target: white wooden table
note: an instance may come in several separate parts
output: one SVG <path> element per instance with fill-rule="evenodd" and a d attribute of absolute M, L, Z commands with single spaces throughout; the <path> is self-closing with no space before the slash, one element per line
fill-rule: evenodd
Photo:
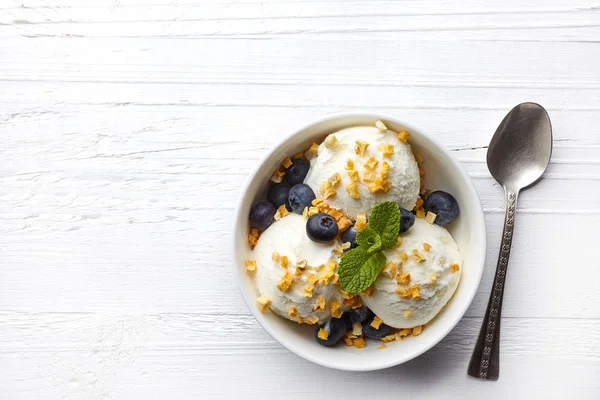
<path fill-rule="evenodd" d="M 0 9 L 0 399 L 314 399 L 319 398 L 600 399 L 600 264 L 593 252 L 600 246 L 595 230 L 600 224 L 600 0 L 463 1 L 251 0 L 1 0 Z M 318 367 L 292 354 L 273 341 L 251 317 L 232 278 L 229 246 L 233 208 L 241 186 L 262 154 L 290 130 L 312 119 L 339 111 L 375 111 L 391 114 L 439 137 L 464 164 L 477 186 L 485 210 L 489 245 L 486 271 L 478 293 L 464 319 L 440 345 L 408 364 L 374 373 L 345 373 Z M 496 260 L 503 213 L 502 191 L 489 175 L 485 163 L 486 147 L 498 123 L 511 107 L 523 101 L 536 101 L 548 108 L 554 128 L 555 152 L 545 179 L 521 198 L 502 321 L 501 377 L 497 383 L 478 382 L 466 376 L 466 367 L 484 313 Z"/>

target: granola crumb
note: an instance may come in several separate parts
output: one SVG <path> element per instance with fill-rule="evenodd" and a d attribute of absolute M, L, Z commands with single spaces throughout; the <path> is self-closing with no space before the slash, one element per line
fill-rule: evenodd
<path fill-rule="evenodd" d="M 367 228 L 368 224 L 367 223 L 367 217 L 366 213 L 358 213 L 356 217 L 355 229 L 360 230 Z"/>
<path fill-rule="evenodd" d="M 379 120 L 375 122 L 375 126 L 380 132 L 384 132 L 388 130 L 387 126 L 385 125 L 383 121 Z"/>
<path fill-rule="evenodd" d="M 349 171 L 355 169 L 354 162 L 352 159 L 347 159 L 345 169 Z"/>
<path fill-rule="evenodd" d="M 367 345 L 363 337 L 362 336 L 356 339 L 353 339 L 353 345 L 357 348 L 363 348 Z"/>
<path fill-rule="evenodd" d="M 280 254 L 278 252 L 274 251 L 272 254 L 272 258 L 271 256 L 272 261 L 276 262 L 280 262 L 281 258 Z"/>
<path fill-rule="evenodd" d="M 336 173 L 332 175 L 329 179 L 330 184 L 331 182 L 332 187 L 337 188 L 339 185 L 341 181 L 341 177 L 339 173 L 336 172 Z"/>
<path fill-rule="evenodd" d="M 421 208 L 416 209 L 416 217 L 419 218 L 425 218 L 425 212 L 423 208 L 424 207 L 419 207 Z"/>
<path fill-rule="evenodd" d="M 399 254 L 400 257 L 402 261 L 407 261 L 409 259 L 408 255 L 405 251 L 401 251 Z"/>
<path fill-rule="evenodd" d="M 420 289 L 418 285 L 413 285 L 408 289 L 398 288 L 396 289 L 396 293 L 399 297 L 403 298 L 407 298 L 412 297 L 410 298 L 416 299 L 421 297 L 420 293 Z"/>
<path fill-rule="evenodd" d="M 304 152 L 300 152 L 293 155 L 294 160 L 295 159 L 300 159 L 305 157 L 305 156 Z"/>
<path fill-rule="evenodd" d="M 419 196 L 416 201 L 415 210 L 422 207 L 424 203 L 424 200 Z"/>
<path fill-rule="evenodd" d="M 426 261 L 426 259 L 417 249 L 413 249 L 412 252 L 412 256 L 415 261 L 419 263 L 422 263 Z"/>
<path fill-rule="evenodd" d="M 248 243 L 251 247 L 252 249 L 257 243 L 258 239 L 259 238 L 251 234 L 249 234 L 248 237 Z"/>
<path fill-rule="evenodd" d="M 282 164 L 286 169 L 290 167 L 292 164 L 292 160 L 288 157 L 286 156 L 282 162 Z"/>
<path fill-rule="evenodd" d="M 308 284 L 304 286 L 303 291 L 303 296 L 305 297 L 309 297 L 309 298 L 313 296 L 314 285 L 312 284 Z"/>
<path fill-rule="evenodd" d="M 397 334 L 400 338 L 411 335 L 412 333 L 412 329 L 410 328 L 403 328 L 405 329 L 401 329 Z"/>
<path fill-rule="evenodd" d="M 385 336 L 380 339 L 385 343 L 388 343 L 393 341 L 396 340 L 396 336 L 395 334 L 392 334 Z"/>
<path fill-rule="evenodd" d="M 412 311 L 408 310 L 403 312 L 403 317 L 407 319 L 408 318 L 409 318 L 413 315 Z"/>
<path fill-rule="evenodd" d="M 386 179 L 388 176 L 390 165 L 387 161 L 383 161 L 380 175 L 382 179 Z"/>
<path fill-rule="evenodd" d="M 337 146 L 339 142 L 336 136 L 332 134 L 331 134 L 325 139 L 324 143 L 325 147 L 329 149 L 333 149 Z"/>
<path fill-rule="evenodd" d="M 419 336 L 421 334 L 422 330 L 422 325 L 420 325 L 415 327 L 414 327 L 412 331 L 412 335 L 415 336 Z"/>
<path fill-rule="evenodd" d="M 399 236 L 395 245 L 395 247 L 398 247 L 402 245 L 403 241 L 402 237 Z"/>
<path fill-rule="evenodd" d="M 319 209 L 316 207 L 312 206 L 308 208 L 308 210 L 307 214 L 309 217 L 318 213 L 319 213 Z"/>
<path fill-rule="evenodd" d="M 398 140 L 402 141 L 403 142 L 407 142 L 410 136 L 410 135 L 407 131 L 403 130 L 400 132 L 399 132 L 397 136 Z"/>
<path fill-rule="evenodd" d="M 395 277 L 397 272 L 397 264 L 392 261 L 388 261 L 385 265 L 381 272 L 385 277 L 391 278 Z"/>
<path fill-rule="evenodd" d="M 318 322 L 318 318 L 315 316 L 311 316 L 313 315 L 306 317 L 306 323 L 310 325 L 313 325 L 317 323 Z"/>
<path fill-rule="evenodd" d="M 359 182 L 359 180 L 360 180 L 358 171 L 354 170 L 351 170 L 347 171 L 347 173 L 350 178 L 352 182 Z"/>
<path fill-rule="evenodd" d="M 419 155 L 418 153 L 414 155 L 417 162 L 418 163 L 420 164 L 421 163 L 424 161 L 424 157 L 420 154 Z"/>
<path fill-rule="evenodd" d="M 384 157 L 388 157 L 394 155 L 395 151 L 394 146 L 391 144 L 381 144 L 379 147 L 379 149 L 382 153 Z"/>
<path fill-rule="evenodd" d="M 319 339 L 326 340 L 328 339 L 329 335 L 329 334 L 325 329 L 321 328 L 320 328 L 317 335 Z"/>
<path fill-rule="evenodd" d="M 302 215 L 305 220 L 308 219 L 309 215 L 308 216 L 309 208 L 307 207 L 305 207 L 303 211 Z"/>
<path fill-rule="evenodd" d="M 326 304 L 326 300 L 324 296 L 319 296 L 313 309 L 313 311 L 320 312 L 325 311 Z"/>
<path fill-rule="evenodd" d="M 362 335 L 362 323 L 360 322 L 356 322 L 352 324 L 352 335 L 359 337 Z"/>
<path fill-rule="evenodd" d="M 398 284 L 407 285 L 410 283 L 411 276 L 410 273 L 401 273 L 396 276 L 396 280 Z"/>
<path fill-rule="evenodd" d="M 376 158 L 371 156 L 364 164 L 364 168 L 370 170 L 374 170 L 378 164 L 379 162 Z"/>
<path fill-rule="evenodd" d="M 331 281 L 332 284 L 338 284 L 339 280 L 339 275 L 336 273 L 334 273 L 334 275 Z"/>
<path fill-rule="evenodd" d="M 294 276 L 288 272 L 286 271 L 285 275 L 282 278 L 277 284 L 277 287 L 280 291 L 285 292 L 289 290 L 292 285 L 294 281 Z"/>
<path fill-rule="evenodd" d="M 257 298 L 257 303 L 259 308 L 261 312 L 265 312 L 271 304 L 271 301 L 269 297 L 263 295 Z"/>
<path fill-rule="evenodd" d="M 347 193 L 349 194 L 351 198 L 355 199 L 359 199 L 360 197 L 356 183 L 352 183 L 348 185 L 347 184 L 346 189 Z"/>
<path fill-rule="evenodd" d="M 430 283 L 435 283 L 438 277 L 436 277 L 438 276 L 434 273 L 430 275 L 429 280 Z"/>
<path fill-rule="evenodd" d="M 281 183 L 285 174 L 285 172 L 280 171 L 277 169 L 275 169 L 272 176 L 271 176 L 270 180 L 275 183 Z"/>
<path fill-rule="evenodd" d="M 354 148 L 356 154 L 359 155 L 363 155 L 366 151 L 369 145 L 369 143 L 361 140 L 356 140 L 355 142 L 356 144 Z"/>
<path fill-rule="evenodd" d="M 316 284 L 318 281 L 318 279 L 316 275 L 311 273 L 307 278 L 307 282 L 312 285 Z"/>
<path fill-rule="evenodd" d="M 363 175 L 363 181 L 367 183 L 372 182 L 374 182 L 377 178 L 375 171 L 373 171 L 365 170 L 364 174 Z"/>
<path fill-rule="evenodd" d="M 351 338 L 345 337 L 344 340 L 345 345 L 351 347 L 349 346 L 353 346 L 353 342 Z"/>
<path fill-rule="evenodd" d="M 383 322 L 379 317 L 375 316 L 370 324 L 370 326 L 376 329 L 380 329 L 379 328 Z"/>
<path fill-rule="evenodd" d="M 332 317 L 337 318 L 341 318 L 343 313 L 340 302 L 336 299 L 334 299 L 330 302 L 329 307 L 329 309 L 332 315 Z"/>
<path fill-rule="evenodd" d="M 372 297 L 374 293 L 375 290 L 374 285 L 371 285 L 370 287 L 360 293 L 363 294 L 369 297 Z"/>
<path fill-rule="evenodd" d="M 298 311 L 297 310 L 295 307 L 290 307 L 288 310 L 288 316 L 295 319 L 297 316 Z"/>
<path fill-rule="evenodd" d="M 409 292 L 412 298 L 415 299 L 419 298 L 421 297 L 419 285 L 414 285 L 409 288 Z"/>
<path fill-rule="evenodd" d="M 245 266 L 247 271 L 252 273 L 256 272 L 257 264 L 256 260 L 245 260 Z"/>
<path fill-rule="evenodd" d="M 290 214 L 285 205 L 281 205 L 277 210 L 275 215 L 274 218 L 277 221 L 286 216 Z"/>
<path fill-rule="evenodd" d="M 305 155 L 309 160 L 313 158 L 317 155 L 318 155 L 318 150 L 319 146 L 317 143 L 313 143 L 310 147 L 305 153 Z"/>
<path fill-rule="evenodd" d="M 383 343 L 379 345 L 378 344 L 378 349 L 384 349 L 388 347 Z"/>
<path fill-rule="evenodd" d="M 336 191 L 334 187 L 330 181 L 326 180 L 321 183 L 320 190 L 321 195 L 326 199 L 332 196 L 336 195 Z"/>
<path fill-rule="evenodd" d="M 460 270 L 460 266 L 457 264 L 455 263 L 450 266 L 450 271 L 454 273 L 459 271 Z"/>
<path fill-rule="evenodd" d="M 431 249 L 431 245 L 429 243 L 425 242 L 424 241 L 423 246 L 424 250 L 426 251 L 430 251 Z"/>
<path fill-rule="evenodd" d="M 435 221 L 437 217 L 438 216 L 434 213 L 430 211 L 428 211 L 425 217 L 425 219 L 429 224 L 433 224 Z"/>
<path fill-rule="evenodd" d="M 281 256 L 280 261 L 280 263 L 283 268 L 287 268 L 289 264 L 289 260 L 287 256 Z"/>
<path fill-rule="evenodd" d="M 387 192 L 391 186 L 391 181 L 388 180 L 383 178 L 377 178 L 374 182 L 369 185 L 368 188 L 371 193 L 383 192 Z"/>

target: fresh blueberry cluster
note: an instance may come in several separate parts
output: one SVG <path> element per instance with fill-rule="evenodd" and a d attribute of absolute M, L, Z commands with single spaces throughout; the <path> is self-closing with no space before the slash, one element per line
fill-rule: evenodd
<path fill-rule="evenodd" d="M 278 207 L 284 205 L 288 211 L 292 211 L 301 215 L 305 207 L 310 207 L 312 202 L 316 197 L 312 189 L 307 185 L 303 183 L 304 179 L 308 173 L 310 165 L 305 159 L 298 158 L 293 160 L 291 165 L 287 169 L 285 175 L 285 181 L 271 186 L 267 194 L 267 201 L 263 201 L 255 204 L 251 209 L 250 214 L 250 223 L 252 227 L 256 228 L 261 232 L 265 230 L 273 223 L 275 214 Z"/>
<path fill-rule="evenodd" d="M 376 339 L 380 339 L 393 333 L 395 329 L 383 323 L 380 324 L 378 328 L 374 328 L 371 324 L 376 316 L 369 308 L 364 306 L 344 312 L 341 318 L 331 318 L 323 324 L 317 326 L 315 330 L 315 338 L 318 343 L 324 346 L 332 346 L 338 343 L 348 331 L 352 331 L 354 323 L 361 323 L 362 333 L 365 337 Z M 321 329 L 325 330 L 328 334 L 327 339 L 323 339 L 319 338 L 318 334 Z"/>

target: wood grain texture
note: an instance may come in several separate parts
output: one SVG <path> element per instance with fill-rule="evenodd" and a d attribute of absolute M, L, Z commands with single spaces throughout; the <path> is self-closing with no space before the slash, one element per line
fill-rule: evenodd
<path fill-rule="evenodd" d="M 591 0 L 477 1 L 325 1 L 63 0 L 1 1 L 0 7 L 0 305 L 0 399 L 237 398 L 275 399 L 395 397 L 460 399 L 599 398 L 600 286 L 594 229 L 600 224 L 600 2 Z M 441 344 L 407 365 L 372 373 L 345 373 L 314 366 L 277 345 L 254 321 L 238 293 L 231 271 L 230 236 L 233 210 L 241 186 L 264 153 L 290 131 L 312 119 L 342 111 L 372 111 L 394 115 L 434 135 L 454 152 L 474 181 L 486 214 L 489 258 L 479 291 L 464 319 Z M 555 151 L 547 173 L 538 185 L 522 194 L 503 311 L 502 372 L 498 383 L 481 383 L 467 377 L 466 368 L 486 305 L 498 249 L 504 208 L 501 190 L 488 173 L 484 159 L 488 143 L 498 123 L 511 107 L 523 101 L 538 101 L 549 110 L 554 129 Z"/>

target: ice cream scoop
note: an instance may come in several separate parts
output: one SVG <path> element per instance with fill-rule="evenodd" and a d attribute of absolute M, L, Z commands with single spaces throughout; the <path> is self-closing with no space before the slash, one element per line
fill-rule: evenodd
<path fill-rule="evenodd" d="M 262 233 L 251 255 L 257 265 L 255 276 L 256 285 L 260 295 L 268 297 L 271 301 L 270 307 L 273 312 L 283 317 L 296 321 L 306 321 L 312 319 L 321 323 L 331 316 L 330 307 L 334 299 L 339 305 L 343 303 L 338 286 L 330 282 L 333 274 L 329 275 L 339 259 L 333 252 L 339 244 L 335 241 L 329 244 L 316 243 L 307 237 L 306 230 L 306 220 L 301 216 L 293 213 L 275 222 Z M 283 291 L 281 283 L 287 273 L 293 280 L 287 289 Z M 287 258 L 286 262 L 282 262 L 283 257 Z M 313 290 L 304 290 L 313 286 Z M 301 265 L 297 272 L 297 264 Z M 334 260 L 335 264 L 329 261 Z"/>
<path fill-rule="evenodd" d="M 395 248 L 383 251 L 389 263 L 375 282 L 372 296 L 361 294 L 363 303 L 388 325 L 398 328 L 408 328 L 425 324 L 435 317 L 451 298 L 458 285 L 461 274 L 460 266 L 462 261 L 457 245 L 446 229 L 437 225 L 430 224 L 423 219 L 417 218 L 413 227 L 402 236 L 402 244 Z"/>
<path fill-rule="evenodd" d="M 374 127 L 361 126 L 344 129 L 329 135 L 318 149 L 318 155 L 311 160 L 311 167 L 305 181 L 313 190 L 318 197 L 325 197 L 330 206 L 344 211 L 350 217 L 354 219 L 359 212 L 369 213 L 376 204 L 388 201 L 396 201 L 399 206 L 410 210 L 414 208 L 420 189 L 420 179 L 418 166 L 409 144 L 399 140 L 396 133 L 391 131 L 381 131 Z M 377 179 L 380 179 L 381 187 L 377 187 Z M 339 181 L 335 178 L 339 174 Z"/>

